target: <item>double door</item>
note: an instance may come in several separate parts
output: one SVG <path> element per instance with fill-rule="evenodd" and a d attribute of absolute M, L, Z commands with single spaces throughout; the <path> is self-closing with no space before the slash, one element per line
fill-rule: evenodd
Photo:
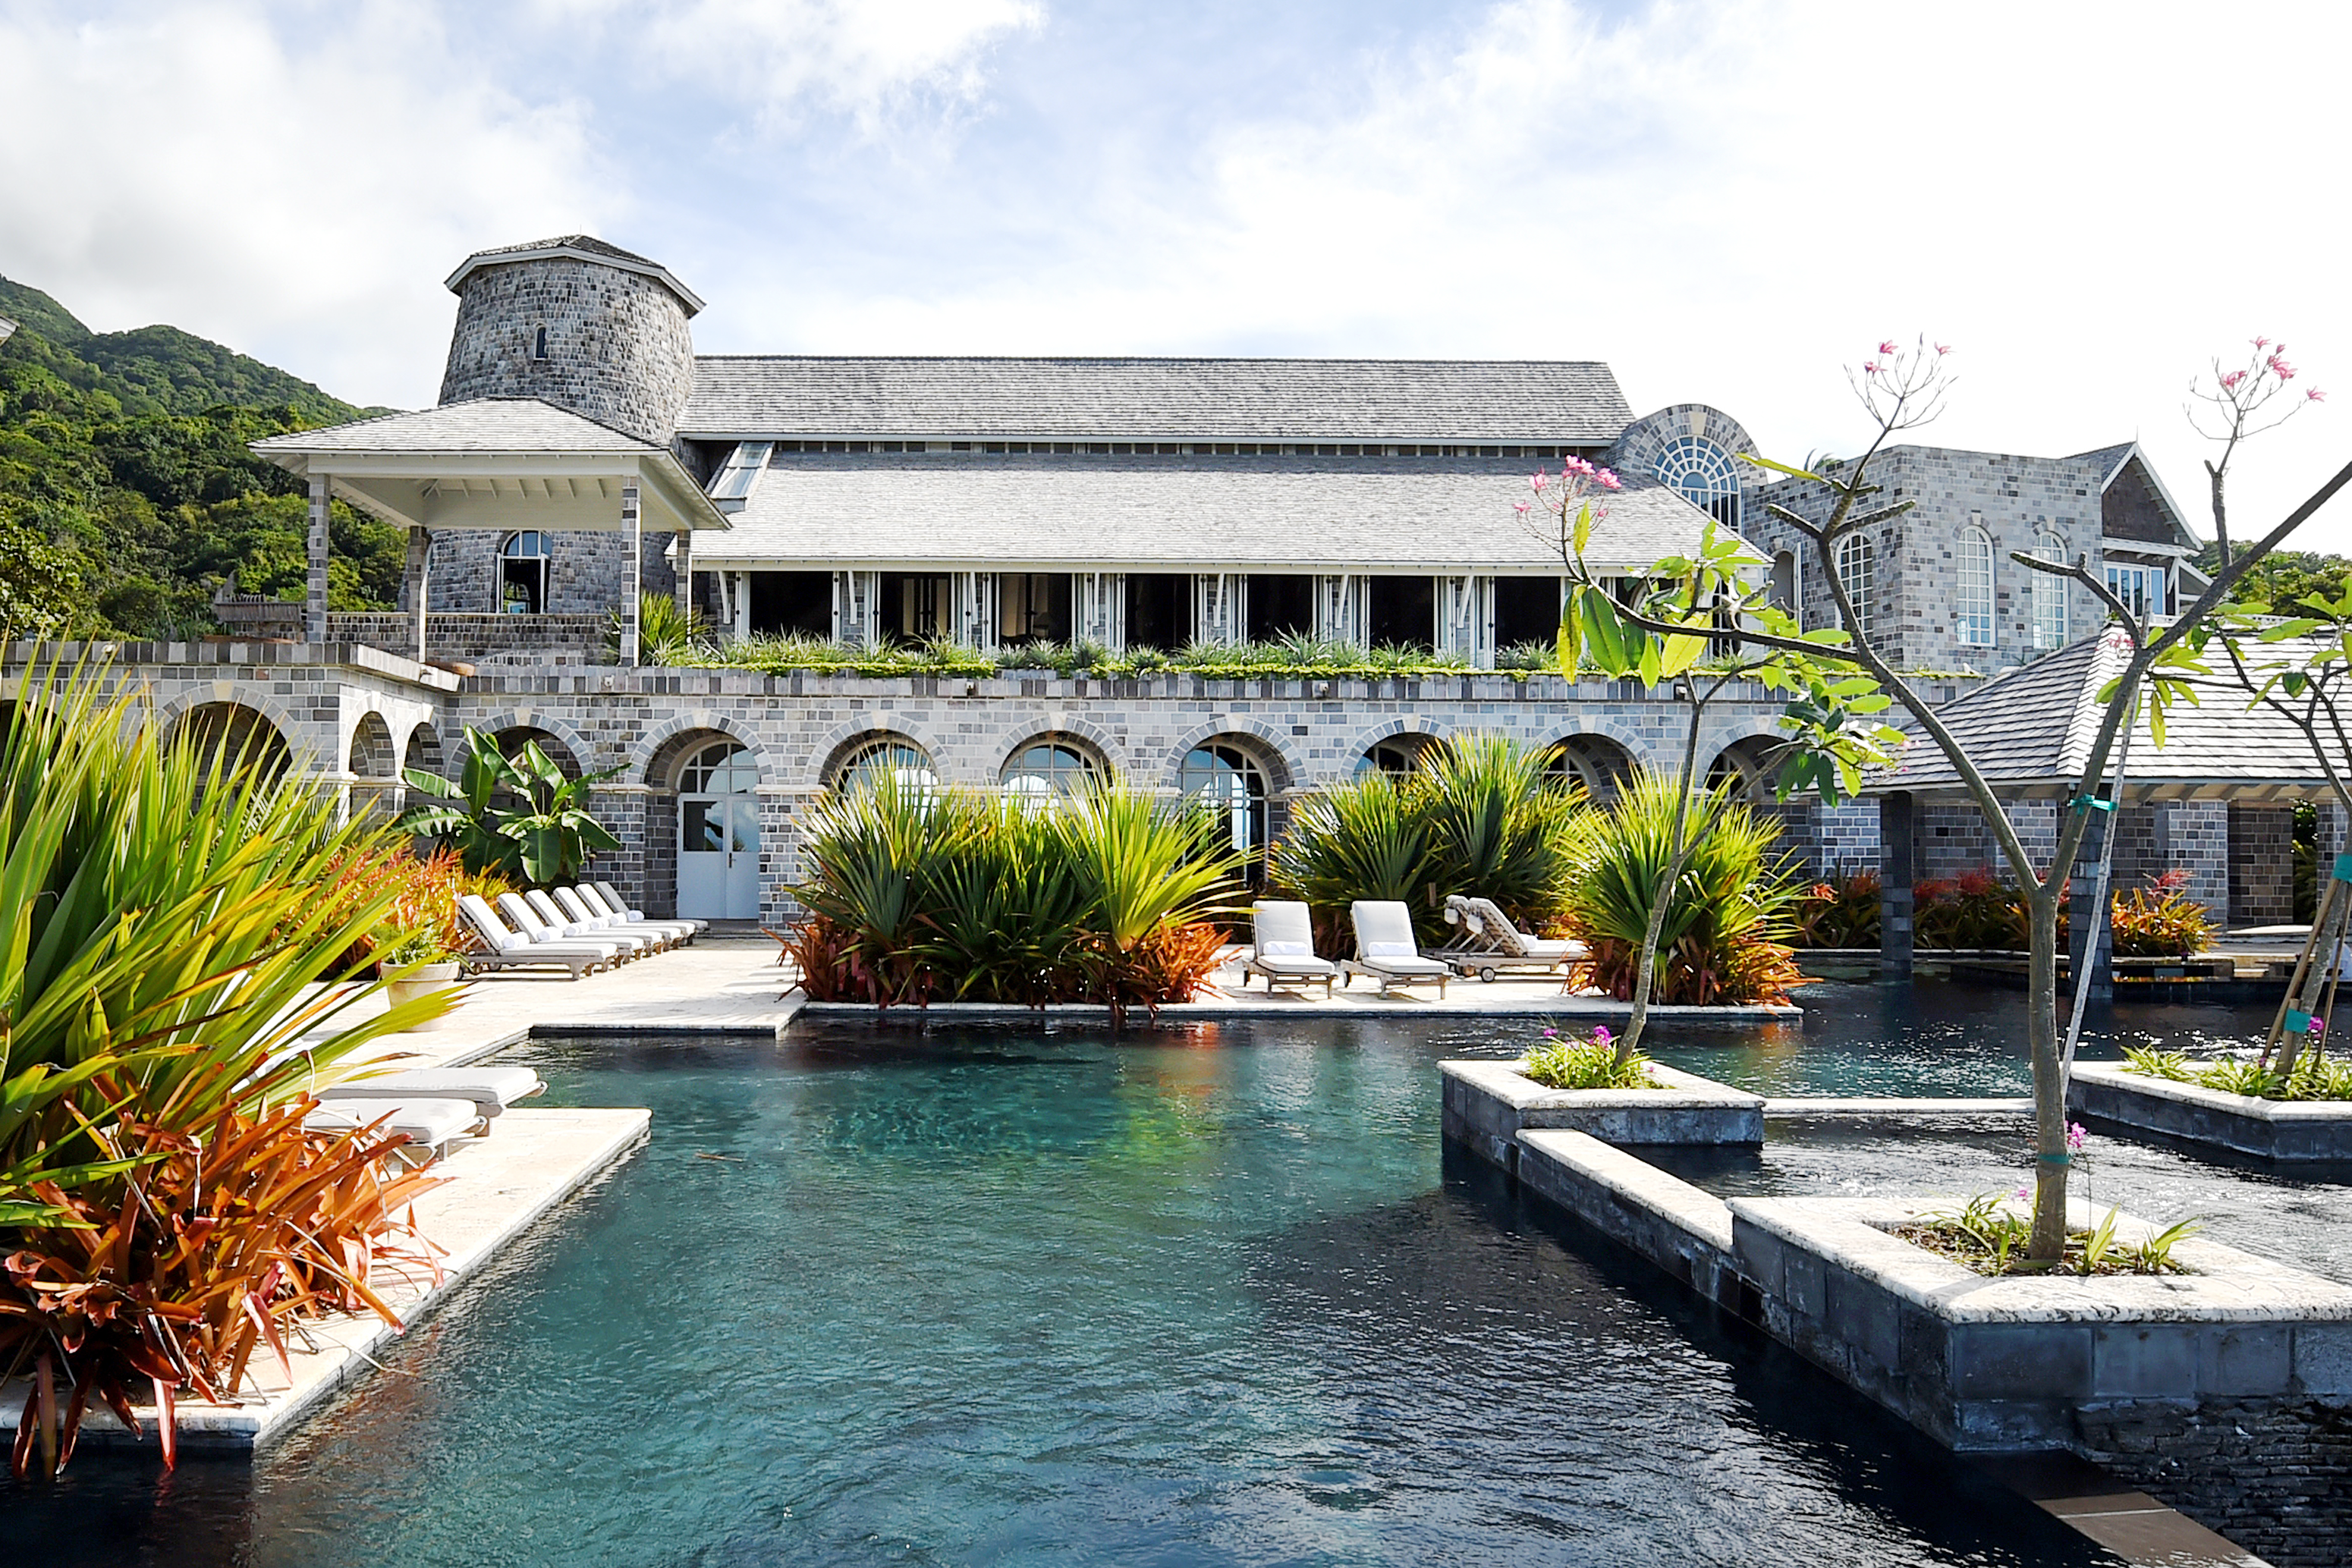
<path fill-rule="evenodd" d="M 760 836 L 756 796 L 750 794 L 680 796 L 678 808 L 677 909 L 680 915 L 716 919 L 753 919 L 760 914 Z"/>

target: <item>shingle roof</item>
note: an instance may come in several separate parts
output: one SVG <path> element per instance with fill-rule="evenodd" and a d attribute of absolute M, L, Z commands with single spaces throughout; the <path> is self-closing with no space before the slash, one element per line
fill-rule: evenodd
<path fill-rule="evenodd" d="M 1995 679 L 1938 709 L 1938 715 L 1995 789 L 2004 794 L 2067 792 L 2078 786 L 2105 710 L 2099 692 L 2120 674 L 2128 658 L 2128 639 L 2111 627 L 2008 675 Z M 2249 711 L 2245 695 L 2225 673 L 2196 678 L 2201 701 L 2168 705 L 2166 745 L 2155 745 L 2145 706 L 2135 731 L 2127 768 L 2127 791 L 2133 794 L 2185 795 L 2284 786 L 2305 791 L 2325 788 L 2325 776 L 2300 732 L 2266 708 Z M 1954 792 L 1962 788 L 1958 771 L 1933 740 L 1916 732 L 1895 768 L 1873 774 L 1866 792 Z"/>
<path fill-rule="evenodd" d="M 575 453 L 661 453 L 667 449 L 626 434 L 575 413 L 533 399 L 488 398 L 456 402 L 415 413 L 398 413 L 331 427 L 269 437 L 251 444 L 257 453 L 395 453 L 404 454 L 509 452 Z"/>
<path fill-rule="evenodd" d="M 453 292 L 459 292 L 465 279 L 479 268 L 531 260 L 567 257 L 598 263 L 657 279 L 678 298 L 689 318 L 699 312 L 706 303 L 660 264 L 587 235 L 576 234 L 485 249 L 471 254 L 444 283 Z"/>
<path fill-rule="evenodd" d="M 1116 567 L 1193 570 L 1256 567 L 1306 570 L 1349 568 L 1559 570 L 1559 557 L 1519 520 L 1513 507 L 1528 493 L 1521 468 L 1507 463 L 1437 459 L 934 456 L 898 458 L 784 456 L 764 473 L 727 537 L 700 547 L 703 562 L 820 567 L 852 562 L 976 566 Z M 1695 547 L 1708 518 L 1677 493 L 1654 483 L 1635 483 L 1610 497 L 1588 558 L 1596 565 L 1641 566 Z"/>
<path fill-rule="evenodd" d="M 2117 468 L 2135 449 L 2137 444 L 2132 442 L 2126 443 L 2072 455 L 2068 460 L 2095 465 L 2102 484 L 2112 478 Z"/>
<path fill-rule="evenodd" d="M 1247 359 L 834 357 L 830 356 L 699 356 L 695 390 L 677 423 L 680 434 L 703 437 L 845 438 L 1105 438 L 1184 442 L 1255 441 L 1606 445 L 1615 440 L 1632 415 L 1608 366 L 1593 361 L 1485 361 Z"/>

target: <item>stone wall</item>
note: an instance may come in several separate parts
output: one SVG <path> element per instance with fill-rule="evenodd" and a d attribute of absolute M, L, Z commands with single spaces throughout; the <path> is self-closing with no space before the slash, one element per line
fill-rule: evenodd
<path fill-rule="evenodd" d="M 449 614 L 436 612 L 426 618 L 426 653 L 431 658 L 470 662 L 511 655 L 576 663 L 603 660 L 609 622 L 606 614 L 505 615 L 491 613 Z M 391 653 L 407 653 L 413 627 L 405 612 L 337 613 L 330 615 L 330 641 L 363 643 Z"/>
<path fill-rule="evenodd" d="M 686 304 L 662 281 L 622 267 L 566 257 L 497 263 L 477 268 L 464 280 L 439 400 L 443 404 L 485 397 L 537 398 L 645 440 L 667 445 L 694 382 L 694 352 Z M 546 356 L 536 355 L 540 329 L 546 331 Z"/>
<path fill-rule="evenodd" d="M 2255 926 L 2290 924 L 2293 920 L 2293 807 L 2231 805 L 2227 808 L 2230 843 L 2228 918 L 2231 926 Z"/>
<path fill-rule="evenodd" d="M 2080 1453 L 2280 1568 L 2336 1568 L 2352 1547 L 2352 1407 L 2316 1400 L 2286 1406 L 2251 1401 L 2210 1403 L 2197 1408 L 2142 1404 L 2085 1408 L 2079 1416 Z"/>
<path fill-rule="evenodd" d="M 1914 509 L 1869 530 L 1876 549 L 1873 645 L 1899 668 L 1991 671 L 2029 661 L 2036 654 L 2029 571 L 2009 559 L 2011 551 L 2039 549 L 2049 536 L 2063 540 L 2068 556 L 2087 551 L 2095 569 L 2102 558 L 2101 473 L 2080 461 L 1903 445 L 1880 454 L 1870 476 L 1885 487 L 1873 505 L 1914 500 Z M 1993 642 L 1988 646 L 1959 642 L 1958 557 L 1962 531 L 1980 526 L 1993 544 Z M 1808 627 L 1838 624 L 1834 603 L 1809 539 L 1750 504 L 1742 530 L 1763 555 L 1791 549 L 1801 558 L 1802 613 Z M 1819 485 L 1789 479 L 1760 490 L 1759 497 L 1816 522 L 1827 517 L 1828 500 Z M 2104 619 L 2092 597 L 2074 587 L 2068 591 L 2067 641 L 2080 640 Z"/>
<path fill-rule="evenodd" d="M 548 613 L 561 615 L 603 615 L 625 602 L 627 594 L 627 538 L 617 531 L 548 531 Z M 501 587 L 498 563 L 509 536 L 497 530 L 447 530 L 434 539 L 428 568 L 428 597 L 433 613 L 494 614 L 499 612 Z M 669 557 L 675 535 L 651 532 L 643 538 L 642 591 L 665 598 L 673 595 L 675 578 Z M 404 610 L 408 598 L 404 586 L 401 601 Z"/>

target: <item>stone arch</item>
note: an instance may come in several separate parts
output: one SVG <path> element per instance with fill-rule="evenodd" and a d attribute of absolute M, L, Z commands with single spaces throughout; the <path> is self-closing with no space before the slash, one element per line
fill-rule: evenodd
<path fill-rule="evenodd" d="M 1074 715 L 1057 713 L 1013 728 L 1003 747 L 999 766 L 1024 748 L 1045 740 L 1067 739 L 1083 743 L 1081 749 L 1090 749 L 1113 777 L 1125 775 L 1132 769 L 1124 746 L 1105 727 Z"/>
<path fill-rule="evenodd" d="M 930 759 L 934 772 L 940 772 L 945 748 L 929 727 L 894 714 L 848 720 L 834 727 L 804 753 L 814 765 L 803 777 L 803 788 L 812 791 L 830 788 L 841 763 L 856 749 L 870 741 L 895 737 L 919 748 Z M 942 783 L 960 782 L 947 778 L 941 773 Z"/>
<path fill-rule="evenodd" d="M 1733 798 L 1759 806 L 1775 804 L 1773 781 L 1779 768 L 1771 754 L 1778 745 L 1772 732 L 1763 731 L 1738 737 L 1721 746 L 1706 768 L 1706 781 L 1710 788 L 1732 781 L 1739 786 Z"/>
<path fill-rule="evenodd" d="M 293 754 L 283 729 L 258 705 L 236 701 L 190 702 L 166 719 L 164 736 L 167 744 L 192 744 L 206 766 L 226 751 L 232 758 L 250 759 L 274 781 L 292 767 Z"/>
<path fill-rule="evenodd" d="M 1086 762 L 1087 773 L 1097 781 L 1108 782 L 1118 776 L 1117 766 L 1095 739 L 1074 729 L 1056 727 L 1030 727 L 1004 747 L 996 768 L 995 785 L 1001 789 L 1010 787 L 1006 776 L 1015 762 L 1039 747 L 1053 747 L 1076 755 Z"/>
<path fill-rule="evenodd" d="M 354 816 L 396 813 L 401 809 L 403 795 L 398 772 L 397 747 L 389 724 L 379 711 L 370 710 L 361 715 L 353 728 L 346 754 L 348 772 L 351 776 L 351 809 Z"/>
<path fill-rule="evenodd" d="M 542 739 L 542 746 L 564 766 L 568 777 L 584 772 L 596 757 L 596 747 L 587 736 L 568 720 L 556 714 L 531 707 L 522 707 L 486 714 L 471 726 L 500 738 L 511 732 L 527 731 Z M 561 743 L 562 756 L 553 748 L 545 747 L 543 737 L 551 737 Z"/>
<path fill-rule="evenodd" d="M 1375 748 L 1385 742 L 1402 742 L 1422 752 L 1451 742 L 1454 731 L 1435 726 L 1420 715 L 1395 716 L 1360 731 L 1350 742 L 1340 764 L 1353 773 L 1360 768 Z"/>
<path fill-rule="evenodd" d="M 1631 778 L 1641 758 L 1636 747 L 1601 729 L 1571 732 L 1549 741 L 1550 766 L 1580 782 L 1593 803 L 1603 804 L 1613 799 L 1620 786 Z"/>
<path fill-rule="evenodd" d="M 443 774 L 447 765 L 446 752 L 439 731 L 432 723 L 420 723 L 412 727 L 407 737 L 401 764 L 402 773 L 414 769 L 438 775 Z"/>
<path fill-rule="evenodd" d="M 626 773 L 653 787 L 667 786 L 671 771 L 687 750 L 719 738 L 731 739 L 752 753 L 759 765 L 763 784 L 772 781 L 772 769 L 762 746 L 750 730 L 732 716 L 704 709 L 675 716 L 647 730 L 632 747 Z"/>
<path fill-rule="evenodd" d="M 1270 793 L 1277 797 L 1301 788 L 1309 772 L 1292 747 L 1292 737 L 1262 721 L 1243 716 L 1231 716 L 1196 726 L 1171 747 L 1164 763 L 1163 786 L 1176 789 L 1186 757 L 1209 741 L 1237 741 L 1259 754 L 1258 760 L 1266 770 Z"/>
<path fill-rule="evenodd" d="M 531 725 L 518 725 L 494 731 L 494 737 L 501 751 L 510 757 L 528 742 L 536 742 L 568 779 L 578 779 L 587 771 L 581 756 L 561 735 L 552 730 Z"/>
<path fill-rule="evenodd" d="M 178 733 L 190 715 L 201 708 L 219 706 L 241 707 L 258 713 L 291 747 L 291 737 L 299 733 L 301 727 L 278 697 L 250 684 L 215 680 L 155 706 L 152 717 L 167 737 Z"/>

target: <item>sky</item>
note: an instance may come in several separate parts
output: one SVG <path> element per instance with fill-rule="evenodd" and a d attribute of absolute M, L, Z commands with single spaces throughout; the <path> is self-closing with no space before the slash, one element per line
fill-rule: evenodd
<path fill-rule="evenodd" d="M 434 400 L 456 302 L 440 282 L 474 248 L 583 230 L 661 261 L 710 303 L 692 326 L 702 351 L 1172 353 L 1604 359 L 1637 413 L 1691 400 L 1730 411 L 1774 456 L 1853 451 L 1869 434 L 1843 375 L 1885 338 L 1951 345 L 1949 413 L 1918 438 L 1985 450 L 2057 455 L 2137 437 L 2194 524 L 2205 525 L 2208 454 L 2183 412 L 2192 378 L 2280 339 L 2303 388 L 2343 389 L 2245 448 L 2231 470 L 2232 534 L 2274 523 L 2352 455 L 2352 327 L 2344 306 L 2346 127 L 2335 72 L 2352 37 L 2352 8 L 2315 4 L 1811 4 L 1408 0 L 511 0 L 499 6 L 412 0 L 150 0 L 124 6 L 0 0 L 0 274 L 45 288 L 100 330 L 165 321 L 218 340 L 358 402 L 421 407 Z M 2352 499 L 2323 508 L 2297 542 L 2352 551 Z"/>

